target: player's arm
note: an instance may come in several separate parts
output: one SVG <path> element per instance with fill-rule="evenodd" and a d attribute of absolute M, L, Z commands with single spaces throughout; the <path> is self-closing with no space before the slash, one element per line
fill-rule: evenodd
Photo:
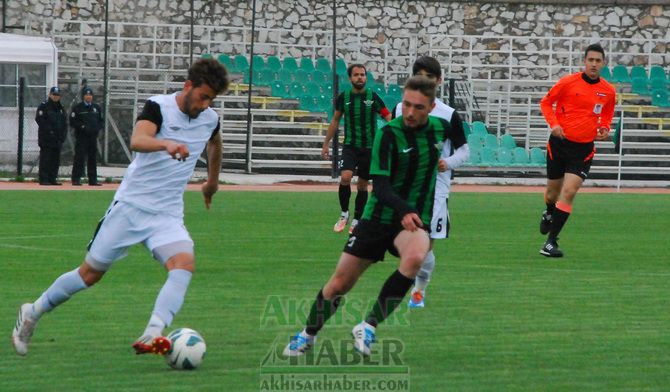
<path fill-rule="evenodd" d="M 388 122 L 392 120 L 392 115 L 388 108 L 386 107 L 384 102 L 382 98 L 377 94 L 373 92 L 373 99 L 375 102 L 377 106 L 378 110 L 378 112 L 385 121 Z"/>
<path fill-rule="evenodd" d="M 338 110 L 335 110 L 327 131 L 322 147 L 321 156 L 325 159 L 330 159 L 329 147 L 330 143 L 334 136 L 339 126 L 339 123 L 342 116 L 342 112 Z"/>
<path fill-rule="evenodd" d="M 380 202 L 391 207 L 401 218 L 401 223 L 406 230 L 414 231 L 423 225 L 417 211 L 410 206 L 407 202 L 394 192 L 390 180 L 391 170 L 392 138 L 392 133 L 383 128 L 375 136 L 372 152 L 372 157 L 370 171 L 373 187 L 372 191 Z"/>
<path fill-rule="evenodd" d="M 547 123 L 551 129 L 552 135 L 562 138 L 564 137 L 563 130 L 559 123 L 554 109 L 554 105 L 562 93 L 563 89 L 566 84 L 566 78 L 563 78 L 555 84 L 540 102 L 540 108 L 544 116 Z"/>
<path fill-rule="evenodd" d="M 208 170 L 208 177 L 206 182 L 202 186 L 202 191 L 206 208 L 209 209 L 211 204 L 212 196 L 218 191 L 219 177 L 222 160 L 222 137 L 219 131 L 219 126 L 218 124 L 212 136 L 208 142 L 206 147 Z"/>
<path fill-rule="evenodd" d="M 158 132 L 162 123 L 162 117 L 159 105 L 152 101 L 147 101 L 142 113 L 138 117 L 136 124 L 131 137 L 130 150 L 138 152 L 152 152 L 166 150 L 173 159 L 184 160 L 188 157 L 189 153 L 187 146 L 171 140 L 161 139 L 155 138 Z"/>
<path fill-rule="evenodd" d="M 452 155 L 448 156 L 445 160 L 447 169 L 454 169 L 463 165 L 469 158 L 469 147 L 467 143 L 462 121 L 458 113 L 454 111 L 452 115 L 450 123 L 448 128 L 447 126 L 448 134 L 444 135 L 450 139 L 455 150 Z"/>

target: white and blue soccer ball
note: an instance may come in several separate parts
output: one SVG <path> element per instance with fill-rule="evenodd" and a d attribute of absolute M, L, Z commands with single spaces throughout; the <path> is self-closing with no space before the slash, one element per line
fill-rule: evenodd
<path fill-rule="evenodd" d="M 170 333 L 167 337 L 171 343 L 171 348 L 165 356 L 167 362 L 173 369 L 184 370 L 191 370 L 195 369 L 201 364 L 206 353 L 206 345 L 204 340 L 198 332 L 189 328 L 178 328 Z"/>

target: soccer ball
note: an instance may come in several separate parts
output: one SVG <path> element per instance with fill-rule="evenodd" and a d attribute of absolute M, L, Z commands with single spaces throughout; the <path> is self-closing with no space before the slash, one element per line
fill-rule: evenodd
<path fill-rule="evenodd" d="M 206 352 L 206 345 L 204 340 L 198 332 L 192 329 L 186 328 L 180 328 L 171 332 L 167 337 L 171 343 L 171 348 L 165 356 L 167 362 L 173 369 L 186 370 L 192 370 L 196 368 L 201 364 Z"/>

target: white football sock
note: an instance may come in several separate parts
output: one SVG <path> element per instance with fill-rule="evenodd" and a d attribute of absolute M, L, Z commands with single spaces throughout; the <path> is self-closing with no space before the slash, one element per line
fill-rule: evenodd
<path fill-rule="evenodd" d="M 431 276 L 435 266 L 435 256 L 433 250 L 429 250 L 425 257 L 421 268 L 417 274 L 415 281 L 415 287 L 413 291 L 417 290 L 421 290 L 421 292 L 424 292 L 431 279 Z"/>
<path fill-rule="evenodd" d="M 160 291 L 156 300 L 152 315 L 144 333 L 154 336 L 161 335 L 163 329 L 171 324 L 173 317 L 177 314 L 181 307 L 192 276 L 192 272 L 182 269 L 174 269 L 169 271 L 167 280 Z"/>
<path fill-rule="evenodd" d="M 88 287 L 79 274 L 79 268 L 76 269 L 63 274 L 55 280 L 52 284 L 33 304 L 33 317 L 38 320 L 45 312 L 49 312 L 57 306 L 67 301 L 75 293 Z"/>

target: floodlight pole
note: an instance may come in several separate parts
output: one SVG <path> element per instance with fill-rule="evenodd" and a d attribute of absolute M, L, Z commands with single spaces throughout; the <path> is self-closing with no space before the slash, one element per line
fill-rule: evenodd
<path fill-rule="evenodd" d="M 18 103 L 18 135 L 17 158 L 17 180 L 22 174 L 23 153 L 24 131 L 24 110 L 25 104 L 24 100 L 25 92 L 25 77 L 20 77 L 19 80 Z"/>
<path fill-rule="evenodd" d="M 256 11 L 256 0 L 253 0 L 252 5 L 252 13 L 251 36 L 249 60 L 249 78 L 248 89 L 247 112 L 247 132 L 246 143 L 245 166 L 245 170 L 247 173 L 251 173 L 251 160 L 252 138 L 252 124 L 253 120 L 251 111 L 252 97 L 253 73 L 253 65 L 254 47 L 255 33 Z"/>
<path fill-rule="evenodd" d="M 109 33 L 108 29 L 109 17 L 109 0 L 105 0 L 105 16 L 104 39 L 104 48 L 103 71 L 103 105 L 102 109 L 104 121 L 104 139 L 103 160 L 106 165 L 108 162 L 108 89 L 108 43 Z"/>

